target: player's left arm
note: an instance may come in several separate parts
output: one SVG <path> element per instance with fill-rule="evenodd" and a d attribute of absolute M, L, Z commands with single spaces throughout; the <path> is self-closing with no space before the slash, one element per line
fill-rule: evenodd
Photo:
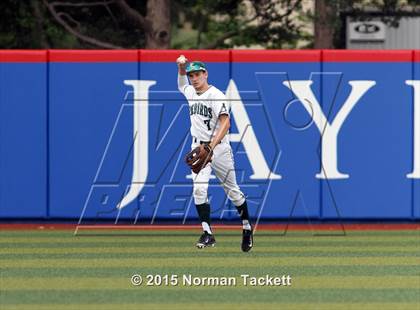
<path fill-rule="evenodd" d="M 218 145 L 225 136 L 229 130 L 230 126 L 230 122 L 229 115 L 227 114 L 220 114 L 218 118 L 219 126 L 218 130 L 212 140 L 210 144 L 211 149 L 215 149 L 213 148 Z"/>

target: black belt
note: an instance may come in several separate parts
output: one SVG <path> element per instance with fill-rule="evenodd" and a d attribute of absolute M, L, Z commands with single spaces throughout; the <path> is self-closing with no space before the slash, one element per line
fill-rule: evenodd
<path fill-rule="evenodd" d="M 200 144 L 209 144 L 212 142 L 210 141 L 199 141 Z M 193 141 L 195 141 L 192 143 L 197 143 L 198 139 L 195 137 L 193 137 Z"/>

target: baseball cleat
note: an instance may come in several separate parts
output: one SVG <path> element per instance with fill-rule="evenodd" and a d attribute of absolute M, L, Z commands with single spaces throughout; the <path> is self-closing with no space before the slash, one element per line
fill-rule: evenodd
<path fill-rule="evenodd" d="M 241 247 L 243 252 L 248 252 L 252 249 L 253 245 L 253 231 L 252 229 L 250 230 L 243 230 L 242 243 Z"/>
<path fill-rule="evenodd" d="M 197 248 L 201 249 L 207 247 L 214 247 L 216 242 L 216 241 L 213 235 L 206 232 L 204 232 L 200 237 L 196 245 Z"/>

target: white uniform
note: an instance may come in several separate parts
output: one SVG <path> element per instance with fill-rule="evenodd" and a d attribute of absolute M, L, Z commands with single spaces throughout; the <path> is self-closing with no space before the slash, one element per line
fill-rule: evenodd
<path fill-rule="evenodd" d="M 192 138 L 191 149 L 195 148 L 202 142 L 210 142 L 217 132 L 219 128 L 218 116 L 224 114 L 229 115 L 229 105 L 225 95 L 213 85 L 202 94 L 197 94 L 193 86 L 189 85 L 187 75 L 178 75 L 178 87 L 181 93 L 183 93 L 188 101 L 191 124 L 190 130 Z M 207 196 L 208 184 L 212 169 L 219 180 L 229 198 L 235 206 L 241 206 L 245 201 L 244 195 L 239 188 L 236 181 L 236 174 L 234 168 L 234 161 L 231 147 L 229 142 L 228 133 L 214 149 L 213 152 L 212 162 L 207 164 L 197 175 L 192 171 L 193 176 L 194 188 L 193 192 L 195 204 L 200 205 L 207 202 Z"/>

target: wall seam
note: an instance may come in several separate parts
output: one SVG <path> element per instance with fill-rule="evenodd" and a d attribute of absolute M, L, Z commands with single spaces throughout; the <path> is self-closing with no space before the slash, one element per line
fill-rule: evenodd
<path fill-rule="evenodd" d="M 50 51 L 49 48 L 46 52 L 46 93 L 47 91 L 46 98 L 46 218 L 49 219 L 50 217 L 50 110 L 50 55 Z"/>
<path fill-rule="evenodd" d="M 323 77 L 324 67 L 324 50 L 320 50 L 320 70 L 321 74 L 320 83 L 320 104 L 322 109 L 324 108 L 323 83 L 324 75 Z M 319 216 L 320 220 L 324 220 L 324 211 L 323 190 L 323 180 L 319 178 L 319 186 L 320 184 L 319 191 Z M 321 173 L 323 173 L 322 154 L 322 134 L 321 132 L 319 147 L 319 157 L 320 169 Z"/>
<path fill-rule="evenodd" d="M 415 116 L 414 113 L 415 113 L 414 108 L 414 87 L 409 87 L 411 88 L 412 100 L 411 104 L 412 118 L 411 129 L 412 137 L 411 142 L 412 148 L 411 157 L 412 168 L 414 172 L 414 146 L 415 148 L 414 141 L 414 134 L 415 136 L 414 129 Z M 414 186 L 415 188 L 414 178 L 411 178 L 411 218 L 414 222 L 415 218 L 415 193 Z M 414 80 L 415 78 L 415 50 L 412 50 L 411 53 L 411 79 Z"/>

